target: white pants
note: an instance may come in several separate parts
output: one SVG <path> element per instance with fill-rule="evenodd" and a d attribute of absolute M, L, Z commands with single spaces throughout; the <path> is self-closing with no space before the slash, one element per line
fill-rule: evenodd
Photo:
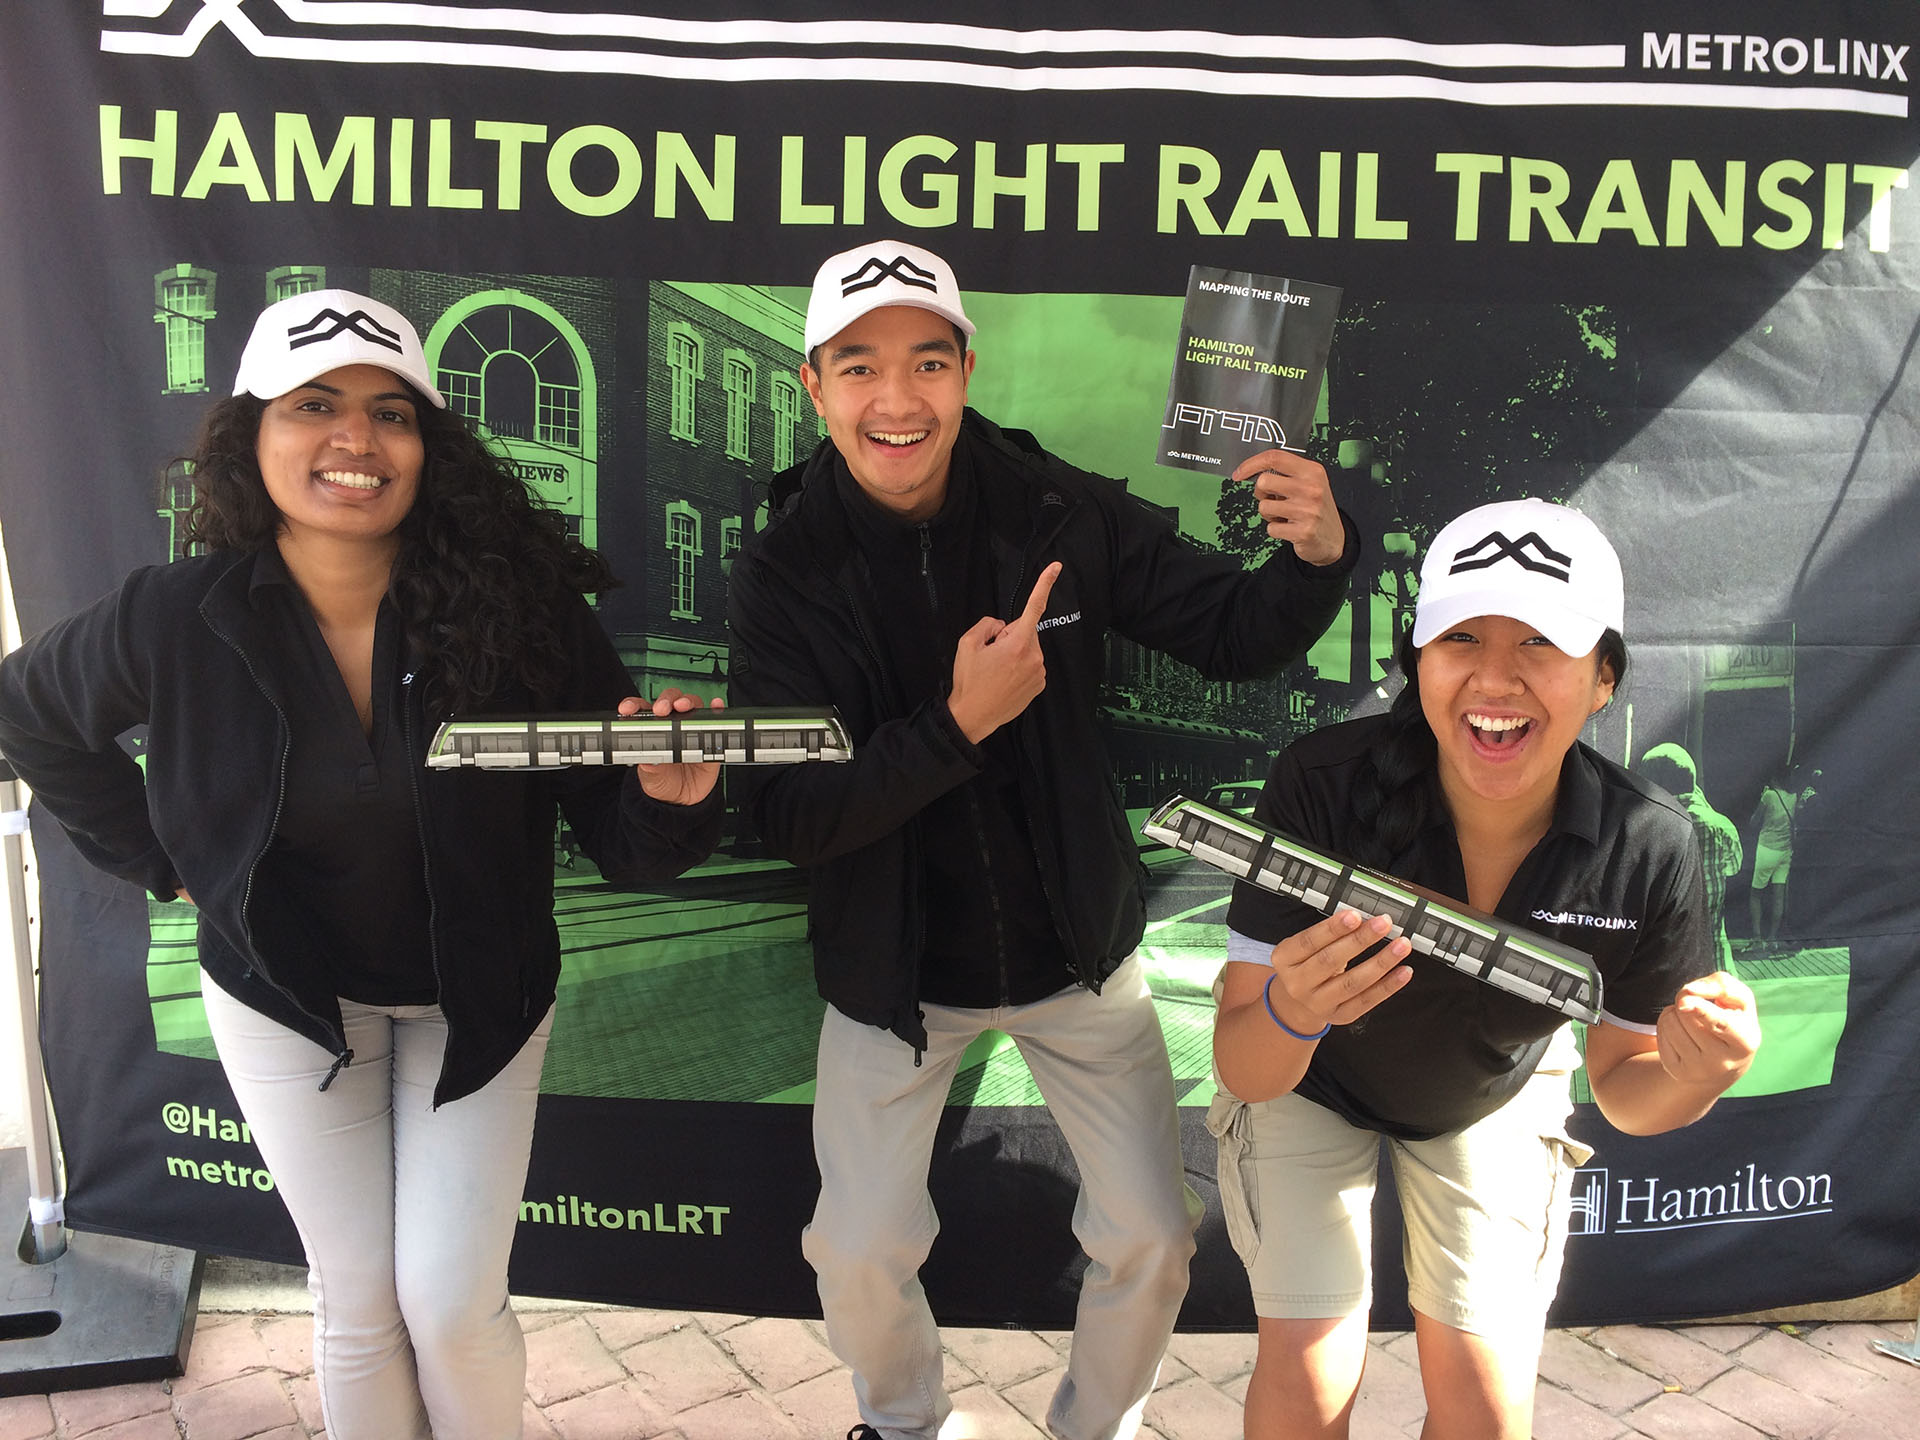
<path fill-rule="evenodd" d="M 327 1051 L 228 996 L 202 971 L 202 990 L 212 1032 L 231 1087 L 304 1244 L 315 1313 L 314 1368 L 329 1440 L 517 1440 L 521 1433 L 526 1347 L 507 1294 L 507 1266 L 527 1171 L 539 1080 L 552 1013 L 506 1069 L 479 1092 L 433 1110 L 432 1096 L 445 1048 L 446 1024 L 437 1006 L 372 1007 L 341 1001 L 352 1060 L 323 1093 L 317 1088 L 334 1061 Z"/>
<path fill-rule="evenodd" d="M 951 1407 L 943 1387 L 941 1341 L 917 1275 L 939 1227 L 926 1185 L 932 1145 L 952 1079 L 967 1044 L 989 1029 L 1015 1040 L 1081 1171 L 1072 1229 L 1087 1254 L 1069 1366 L 1049 1410 L 1048 1425 L 1061 1440 L 1122 1440 L 1135 1434 L 1185 1291 L 1202 1204 L 1185 1183 L 1169 1059 L 1137 957 L 1124 964 L 1096 995 L 1077 987 L 1031 1005 L 992 1010 L 923 1006 L 930 1044 L 919 1067 L 909 1046 L 888 1032 L 852 1021 L 828 1006 L 820 1041 L 813 1129 L 823 1190 L 802 1247 L 816 1274 L 832 1349 L 852 1369 L 860 1416 L 889 1440 L 933 1440 Z M 1006 1215 L 1007 1226 L 1027 1224 L 1026 1216 Z"/>

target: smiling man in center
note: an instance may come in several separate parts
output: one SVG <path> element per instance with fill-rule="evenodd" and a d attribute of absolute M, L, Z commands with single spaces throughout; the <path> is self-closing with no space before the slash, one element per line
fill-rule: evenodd
<path fill-rule="evenodd" d="M 802 379 L 829 433 L 812 458 L 776 482 L 777 513 L 735 562 L 729 596 L 735 704 L 838 706 L 856 745 L 850 764 L 788 767 L 746 779 L 742 800 L 769 852 L 809 871 L 809 935 L 825 1011 L 813 1121 L 823 1191 L 802 1245 L 816 1272 L 831 1344 L 853 1371 L 861 1440 L 933 1440 L 948 1412 L 938 1332 L 917 1275 L 938 1227 L 926 1183 L 937 1124 L 964 1050 L 983 1031 L 1002 1031 L 1017 1043 L 1082 1174 L 1072 1229 L 1087 1253 L 1071 1359 L 1047 1419 L 1059 1440 L 1120 1440 L 1135 1433 L 1185 1290 L 1200 1202 L 1186 1187 L 1168 1053 L 1135 949 L 1145 929 L 1143 874 L 1096 722 L 1111 630 L 1225 681 L 1270 675 L 1314 643 L 1342 604 L 1359 547 L 1318 463 L 1278 450 L 1249 458 L 1233 477 L 1254 482 L 1269 533 L 1291 544 L 1256 570 L 1186 543 L 1161 513 L 966 408 L 973 328 L 950 266 L 919 246 L 880 240 L 830 257 L 816 275 L 807 314 Z"/>

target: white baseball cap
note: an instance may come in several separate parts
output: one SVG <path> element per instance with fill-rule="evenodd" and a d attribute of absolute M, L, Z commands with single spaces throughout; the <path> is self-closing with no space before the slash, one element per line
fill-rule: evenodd
<path fill-rule="evenodd" d="M 892 306 L 913 306 L 937 313 L 971 336 L 976 328 L 965 314 L 954 272 L 944 260 L 922 247 L 891 240 L 877 240 L 836 254 L 822 264 L 814 280 L 805 322 L 803 348 L 807 353 L 874 309 Z"/>
<path fill-rule="evenodd" d="M 390 370 L 418 390 L 437 408 L 446 409 L 446 401 L 432 383 L 420 340 L 412 324 L 394 307 L 345 289 L 311 291 L 274 303 L 260 313 L 243 352 L 233 392 L 271 400 L 334 369 L 355 364 L 370 364 Z"/>
<path fill-rule="evenodd" d="M 1432 543 L 1423 562 L 1412 639 L 1420 647 L 1462 622 L 1480 615 L 1500 615 L 1530 625 L 1564 653 L 1580 657 L 1590 653 L 1606 630 L 1624 630 L 1624 590 L 1621 564 L 1612 546 L 1589 518 L 1573 508 L 1535 499 L 1485 504 L 1448 523 Z"/>

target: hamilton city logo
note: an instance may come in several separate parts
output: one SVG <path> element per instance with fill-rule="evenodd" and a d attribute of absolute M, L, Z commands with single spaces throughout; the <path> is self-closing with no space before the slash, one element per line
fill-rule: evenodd
<path fill-rule="evenodd" d="M 852 274 L 841 279 L 843 298 L 876 286 L 891 277 L 903 285 L 938 292 L 937 277 L 930 271 L 915 264 L 901 254 L 888 263 L 875 256 L 870 257 Z"/>
<path fill-rule="evenodd" d="M 329 307 L 321 311 L 307 322 L 290 327 L 288 333 L 289 350 L 293 350 L 332 339 L 343 331 L 349 331 L 363 339 L 398 353 L 404 353 L 399 333 L 384 326 L 363 311 L 357 309 L 347 316 Z"/>
<path fill-rule="evenodd" d="M 1517 540 L 1510 540 L 1502 533 L 1496 530 L 1472 545 L 1457 552 L 1449 575 L 1489 568 L 1504 559 L 1510 559 L 1526 570 L 1564 582 L 1570 582 L 1571 556 L 1555 551 L 1534 532 L 1529 531 Z M 1490 547 L 1493 553 L 1481 554 Z"/>

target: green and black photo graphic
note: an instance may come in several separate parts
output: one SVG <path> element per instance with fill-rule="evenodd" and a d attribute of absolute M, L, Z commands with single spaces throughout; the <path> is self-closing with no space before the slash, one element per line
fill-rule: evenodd
<path fill-rule="evenodd" d="M 602 603 L 639 694 L 669 685 L 725 696 L 724 590 L 741 538 L 764 524 L 767 483 L 817 444 L 820 429 L 798 379 L 804 292 L 789 287 L 346 270 L 416 320 L 441 389 L 609 559 L 626 584 Z M 1304 661 L 1274 680 L 1217 683 L 1114 634 L 1101 716 L 1123 802 L 1134 825 L 1174 792 L 1246 806 L 1272 754 L 1297 735 L 1373 704 L 1416 596 L 1417 547 L 1456 508 L 1539 486 L 1565 500 L 1602 469 L 1626 395 L 1619 357 L 1623 315 L 1598 306 L 1465 307 L 1360 303 L 1337 322 L 1336 363 L 1315 381 L 1303 444 L 1331 467 L 1339 502 L 1376 536 L 1342 614 Z M 636 1100 L 808 1104 L 822 1003 L 814 992 L 802 876 L 764 857 L 730 811 L 726 852 L 656 893 L 625 893 L 603 882 L 560 830 L 554 848 L 555 905 L 565 957 L 542 1093 Z M 1159 465 L 1162 432 L 1136 403 L 1194 317 L 1179 297 L 979 294 L 966 296 L 979 330 L 970 402 L 1121 483 L 1171 517 L 1192 543 L 1263 558 L 1271 543 L 1249 523 L 1244 485 Z M 1153 907 L 1143 954 L 1185 1106 L 1211 1099 L 1211 983 L 1225 955 L 1225 881 L 1142 837 Z M 1734 1095 L 1769 1094 L 1826 1084 L 1846 1012 L 1846 946 L 1763 943 L 1747 934 L 1736 906 L 1733 953 L 1768 1014 L 1768 1043 Z M 151 902 L 148 992 L 160 1051 L 211 1059 L 187 905 Z M 1713 744 L 1723 715 L 1740 733 L 1791 674 L 1791 648 L 1701 649 L 1689 681 L 1710 774 L 1727 769 Z M 1012 1043 L 993 1035 L 976 1043 L 954 1085 L 952 1103 L 1032 1107 L 1042 1100 Z M 1417 412 L 1402 401 L 1405 372 L 1380 360 L 1414 345 L 1479 357 L 1420 387 Z M 1462 434 L 1453 426 L 1489 393 L 1507 393 L 1509 418 Z M 1633 726 L 1603 714 L 1587 738 L 1623 760 Z M 323 283 L 326 266 L 270 269 L 263 284 Z M 1492 352 L 1476 342 L 1497 331 L 1510 343 Z"/>

